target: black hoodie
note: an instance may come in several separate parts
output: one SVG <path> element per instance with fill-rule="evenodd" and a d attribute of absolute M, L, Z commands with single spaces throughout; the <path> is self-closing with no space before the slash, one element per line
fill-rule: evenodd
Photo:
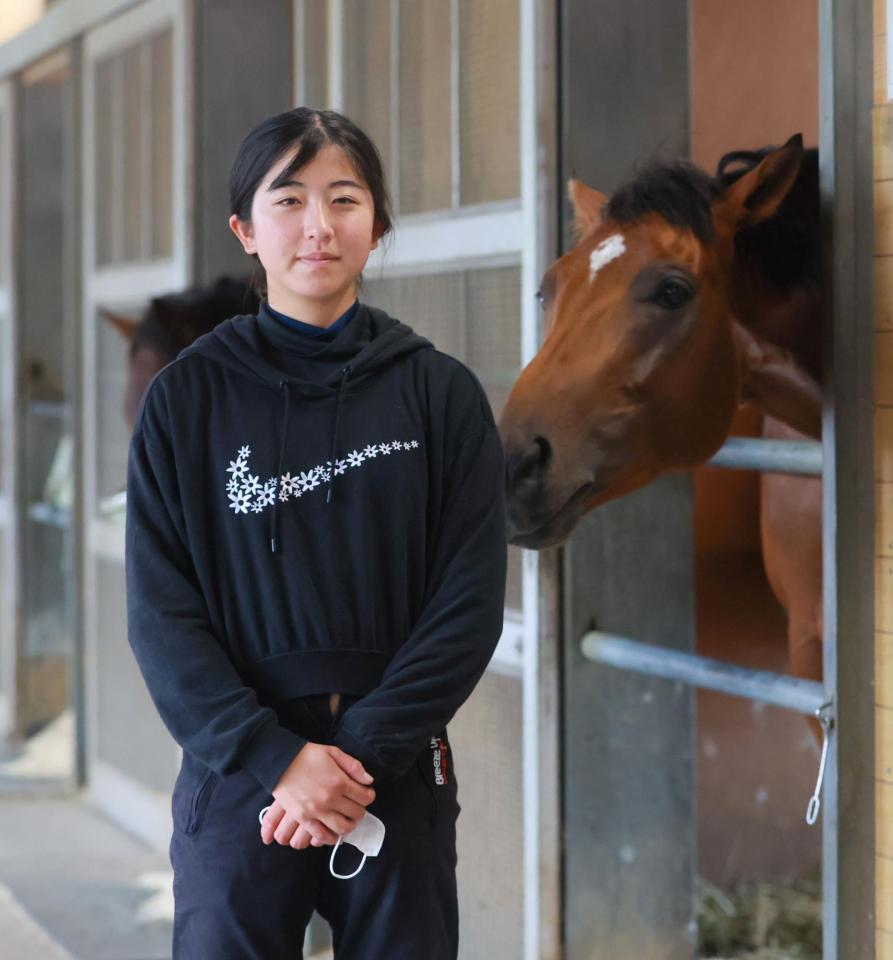
<path fill-rule="evenodd" d="M 361 697 L 343 713 L 334 742 L 363 763 L 376 780 L 399 777 L 468 697 L 488 663 L 502 630 L 506 561 L 502 449 L 485 393 L 471 371 L 381 311 L 363 305 L 332 342 L 286 352 L 262 334 L 263 315 L 232 318 L 201 338 L 156 376 L 147 392 L 131 440 L 127 492 L 126 560 L 129 639 L 155 705 L 177 743 L 221 775 L 245 767 L 270 791 L 306 741 L 279 723 L 274 705 L 293 698 L 336 691 Z"/>

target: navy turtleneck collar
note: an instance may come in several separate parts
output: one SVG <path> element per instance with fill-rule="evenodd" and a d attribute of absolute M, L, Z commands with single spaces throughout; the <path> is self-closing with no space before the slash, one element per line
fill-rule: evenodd
<path fill-rule="evenodd" d="M 262 308 L 283 327 L 302 336 L 321 342 L 334 340 L 352 319 L 358 310 L 359 304 L 358 300 L 354 300 L 353 304 L 340 316 L 333 323 L 326 327 L 319 327 L 288 316 L 272 308 L 267 301 L 264 301 Z"/>

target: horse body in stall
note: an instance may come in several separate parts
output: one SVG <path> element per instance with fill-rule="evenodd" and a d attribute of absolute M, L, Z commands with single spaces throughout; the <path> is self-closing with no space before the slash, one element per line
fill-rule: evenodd
<path fill-rule="evenodd" d="M 105 317 L 129 343 L 129 357 L 128 380 L 123 400 L 123 411 L 126 422 L 132 427 L 144 392 L 152 377 L 196 339 L 230 317 L 258 311 L 259 302 L 248 280 L 222 276 L 209 286 L 196 286 L 189 289 L 152 298 L 140 319 L 105 310 Z"/>
<path fill-rule="evenodd" d="M 715 179 L 688 163 L 655 164 L 609 198 L 575 180 L 569 183 L 578 243 L 545 272 L 540 293 L 546 316 L 546 341 L 512 389 L 500 419 L 505 456 L 510 541 L 536 549 L 561 543 L 590 509 L 641 487 L 662 473 L 689 469 L 706 462 L 727 438 L 737 406 L 749 402 L 764 413 L 764 437 L 818 438 L 821 424 L 821 319 L 817 155 L 794 136 L 782 149 L 726 155 Z M 821 679 L 821 480 L 765 474 L 761 478 L 761 543 L 769 583 L 788 614 L 788 645 L 791 671 L 798 676 Z"/>

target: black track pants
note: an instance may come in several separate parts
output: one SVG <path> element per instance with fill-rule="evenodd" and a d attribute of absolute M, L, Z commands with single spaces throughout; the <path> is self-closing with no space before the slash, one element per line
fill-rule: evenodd
<path fill-rule="evenodd" d="M 377 799 L 367 808 L 385 823 L 386 835 L 379 856 L 368 858 L 360 874 L 349 880 L 334 879 L 329 872 L 330 846 L 297 851 L 274 843 L 266 847 L 261 841 L 258 812 L 273 800 L 247 771 L 220 777 L 186 753 L 173 794 L 174 830 L 170 850 L 174 876 L 175 913 L 173 960 L 299 960 L 306 927 L 315 908 L 331 924 L 336 960 L 456 960 L 458 949 L 455 824 L 459 811 L 451 751 L 444 731 L 399 781 L 374 784 Z M 281 710 L 282 720 L 311 741 L 328 742 L 334 726 L 326 695 L 293 702 Z M 344 842 L 336 853 L 335 872 L 352 873 L 363 855 Z"/>

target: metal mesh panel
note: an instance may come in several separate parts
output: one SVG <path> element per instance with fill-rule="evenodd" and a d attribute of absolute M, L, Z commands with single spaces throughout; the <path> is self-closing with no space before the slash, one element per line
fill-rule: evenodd
<path fill-rule="evenodd" d="M 128 345 L 123 336 L 99 315 L 95 320 L 97 349 L 96 354 L 97 369 L 96 384 L 96 489 L 99 498 L 122 491 L 125 486 L 129 432 L 122 409 L 128 376 Z"/>
<path fill-rule="evenodd" d="M 96 655 L 98 734 L 97 750 L 99 758 L 149 788 L 166 793 L 172 790 L 177 770 L 176 748 L 174 742 L 164 727 L 152 703 L 126 638 L 126 608 L 124 570 L 119 562 L 99 557 L 96 561 L 97 586 L 96 593 Z"/>
<path fill-rule="evenodd" d="M 317 108 L 325 108 L 329 102 L 327 86 L 328 54 L 328 29 L 327 4 L 326 0 L 303 0 L 303 26 L 304 30 L 301 44 L 303 56 L 304 105 Z"/>
<path fill-rule="evenodd" d="M 474 960 L 481 957 L 516 958 L 523 956 L 523 854 L 522 687 L 520 680 L 488 672 L 450 725 L 449 730 L 462 810 L 458 823 L 458 878 L 460 921 L 460 958 Z"/>
<path fill-rule="evenodd" d="M 387 311 L 433 342 L 437 348 L 469 365 L 479 378 L 486 391 L 495 415 L 499 415 L 511 385 L 520 373 L 520 271 L 515 266 L 464 272 L 431 274 L 366 282 L 364 300 Z M 521 554 L 520 548 L 510 547 L 505 606 L 514 609 L 522 609 Z"/>
<path fill-rule="evenodd" d="M 437 348 L 460 359 L 465 359 L 465 275 L 461 273 L 441 273 L 380 280 L 366 283 L 367 301 L 380 307 L 409 325 L 419 334 L 431 340 Z"/>
<path fill-rule="evenodd" d="M 451 4 L 437 1 L 402 0 L 400 5 L 399 100 L 400 123 L 399 128 L 399 207 L 401 212 L 409 213 L 448 208 L 451 204 L 451 45 L 449 41 L 451 30 Z"/>
<path fill-rule="evenodd" d="M 173 252 L 172 221 L 173 169 L 173 92 L 172 31 L 168 29 L 151 38 L 151 107 L 152 121 L 151 154 L 152 169 L 151 182 L 151 255 L 155 258 L 171 256 Z"/>
<path fill-rule="evenodd" d="M 519 5 L 517 0 L 488 0 L 487 4 L 474 0 L 460 0 L 460 108 L 461 201 L 462 205 L 517 198 L 520 193 L 519 160 Z"/>
<path fill-rule="evenodd" d="M 172 255 L 172 170 L 173 164 L 172 35 L 169 29 L 144 39 L 120 52 L 97 61 L 95 68 L 95 98 L 96 263 L 101 266 L 113 264 L 144 261 Z"/>
<path fill-rule="evenodd" d="M 344 80 L 345 112 L 366 131 L 380 150 L 388 175 L 392 172 L 390 142 L 391 120 L 390 75 L 390 0 L 344 0 Z"/>

